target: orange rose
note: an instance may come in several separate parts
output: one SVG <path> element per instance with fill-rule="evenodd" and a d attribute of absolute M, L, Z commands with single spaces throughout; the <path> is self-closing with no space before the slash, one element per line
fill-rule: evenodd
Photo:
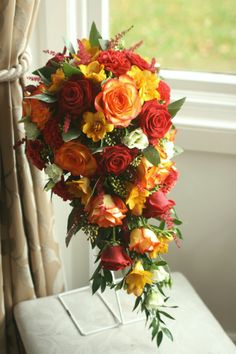
<path fill-rule="evenodd" d="M 111 196 L 107 194 L 100 194 L 93 198 L 87 206 L 86 210 L 89 214 L 88 219 L 91 224 L 96 224 L 100 227 L 109 228 L 107 227 L 112 227 L 123 224 L 121 220 L 127 216 L 123 213 L 127 212 L 127 208 L 121 199 L 116 196 Z"/>
<path fill-rule="evenodd" d="M 55 156 L 54 162 L 60 167 L 64 170 L 71 172 L 72 175 L 77 176 L 81 175 L 85 177 L 93 176 L 97 168 L 97 164 L 95 159 L 88 148 L 76 140 L 72 140 L 65 143 L 56 151 Z"/>
<path fill-rule="evenodd" d="M 126 127 L 130 124 L 131 120 L 137 117 L 141 110 L 141 103 L 136 85 L 133 79 L 126 75 L 123 75 L 118 78 L 108 80 L 102 87 L 102 91 L 97 96 L 95 100 L 95 106 L 98 111 L 102 111 L 106 117 L 108 121 L 116 126 Z"/>
<path fill-rule="evenodd" d="M 46 103 L 43 102 L 36 99 L 27 99 L 27 100 L 23 102 L 23 114 L 27 116 L 30 116 L 30 120 L 35 123 L 36 123 L 38 128 L 42 130 L 49 119 L 51 115 L 51 114 L 48 107 Z"/>
<path fill-rule="evenodd" d="M 130 250 L 134 250 L 139 253 L 144 254 L 142 253 L 153 251 L 154 249 L 160 242 L 157 237 L 155 233 L 151 230 L 147 228 L 136 228 L 131 231 L 130 236 L 130 241 L 129 248 Z"/>

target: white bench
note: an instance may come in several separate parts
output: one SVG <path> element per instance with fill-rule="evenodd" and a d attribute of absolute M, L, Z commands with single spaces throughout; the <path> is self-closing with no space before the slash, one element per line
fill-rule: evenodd
<path fill-rule="evenodd" d="M 27 354 L 128 354 L 149 354 L 153 353 L 164 354 L 236 354 L 235 346 L 184 276 L 179 273 L 173 273 L 174 284 L 170 294 L 173 303 L 180 306 L 176 309 L 167 310 L 176 318 L 175 322 L 168 319 L 167 324 L 174 336 L 174 343 L 165 338 L 160 348 L 156 349 L 156 343 L 151 341 L 151 332 L 145 327 L 145 323 L 142 321 L 120 326 L 98 333 L 87 336 L 82 336 L 56 296 L 52 296 L 23 302 L 15 306 L 14 313 L 17 325 Z M 92 330 L 113 320 L 110 312 L 103 309 L 100 300 L 94 295 L 92 299 L 88 291 L 69 294 L 67 299 L 73 311 L 81 314 L 80 324 L 85 330 Z M 122 298 L 124 309 L 127 299 L 133 303 L 132 295 L 123 294 Z M 115 295 L 108 292 L 107 295 L 112 303 Z"/>

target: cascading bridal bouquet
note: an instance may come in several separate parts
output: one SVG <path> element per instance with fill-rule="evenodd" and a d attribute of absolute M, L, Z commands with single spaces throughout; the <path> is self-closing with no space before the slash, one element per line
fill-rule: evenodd
<path fill-rule="evenodd" d="M 171 278 L 167 263 L 161 256 L 167 253 L 169 244 L 182 236 L 178 227 L 181 223 L 174 210 L 175 202 L 167 197 L 178 177 L 175 163 L 170 159 L 179 152 L 174 143 L 176 131 L 172 119 L 181 107 L 185 99 L 170 103 L 170 87 L 159 77 L 154 58 L 150 63 L 134 52 L 140 43 L 126 50 L 122 43 L 126 31 L 119 33 L 113 40 L 103 40 L 94 23 L 91 28 L 89 39 L 77 40 L 78 48 L 74 49 L 69 42 L 62 53 L 47 52 L 53 56 L 43 67 L 35 71 L 37 85 L 27 86 L 23 104 L 23 121 L 25 129 L 25 150 L 28 158 L 39 170 L 44 170 L 49 180 L 44 188 L 58 195 L 65 201 L 70 200 L 72 209 L 68 219 L 68 232 L 66 240 L 68 245 L 72 236 L 82 229 L 92 246 L 99 249 L 96 261 L 98 265 L 92 277 L 92 290 L 94 294 L 99 288 L 103 292 L 106 287 L 122 289 L 136 296 L 134 309 L 139 308 L 144 312 L 152 330 L 152 338 L 156 338 L 159 347 L 164 334 L 172 340 L 172 334 L 165 325 L 164 317 L 172 318 L 166 311 L 168 299 L 164 292 L 164 288 L 171 285 Z M 121 270 L 125 274 L 118 284 L 113 281 L 111 271 Z"/>

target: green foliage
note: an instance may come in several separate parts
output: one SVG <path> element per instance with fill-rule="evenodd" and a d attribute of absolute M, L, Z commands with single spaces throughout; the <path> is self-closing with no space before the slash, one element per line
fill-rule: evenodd
<path fill-rule="evenodd" d="M 92 47 L 100 47 L 100 43 L 99 40 L 103 38 L 102 37 L 97 28 L 95 23 L 93 22 L 91 27 L 89 37 L 89 41 Z"/>
<path fill-rule="evenodd" d="M 181 108 L 184 103 L 186 99 L 185 97 L 183 98 L 173 102 L 168 105 L 168 112 L 171 114 L 172 118 L 174 117 Z"/>
<path fill-rule="evenodd" d="M 160 162 L 160 157 L 158 152 L 154 147 L 150 145 L 151 146 L 148 146 L 145 150 L 144 148 L 143 153 L 146 159 L 150 162 L 155 166 L 158 166 Z"/>
<path fill-rule="evenodd" d="M 25 99 L 35 99 L 48 103 L 55 103 L 57 101 L 57 97 L 52 95 L 44 94 L 37 94 L 29 97 L 25 97 Z"/>
<path fill-rule="evenodd" d="M 51 81 L 51 75 L 55 73 L 57 69 L 56 67 L 50 66 L 44 66 L 34 71 L 32 74 L 39 76 L 46 85 L 49 85 Z"/>
<path fill-rule="evenodd" d="M 69 131 L 65 133 L 65 132 L 62 133 L 62 137 L 64 142 L 65 142 L 78 138 L 81 134 L 81 130 L 77 128 L 78 129 L 74 128 L 72 128 L 68 130 Z"/>
<path fill-rule="evenodd" d="M 69 64 L 70 63 L 65 62 L 64 64 L 63 62 L 62 68 L 65 75 L 65 76 L 69 77 L 73 75 L 79 75 L 77 74 L 81 75 L 81 73 L 80 69 L 76 67 Z"/>

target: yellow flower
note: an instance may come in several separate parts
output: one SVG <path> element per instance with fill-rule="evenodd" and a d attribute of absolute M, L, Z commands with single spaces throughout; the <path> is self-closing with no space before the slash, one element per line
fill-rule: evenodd
<path fill-rule="evenodd" d="M 158 99 L 160 98 L 160 94 L 157 90 L 158 84 L 160 80 L 156 75 L 156 74 L 151 72 L 147 70 L 142 70 L 137 67 L 138 66 L 132 65 L 131 70 L 127 72 L 128 75 L 133 78 L 136 83 L 137 87 L 139 91 L 139 95 L 142 105 L 144 101 L 148 101 L 154 99 Z"/>
<path fill-rule="evenodd" d="M 83 205 L 87 205 L 92 193 L 92 190 L 90 186 L 90 182 L 88 178 L 86 177 L 84 177 L 79 180 L 74 180 L 66 182 L 67 187 L 68 185 L 68 190 L 71 195 L 76 198 L 81 198 L 81 202 Z"/>
<path fill-rule="evenodd" d="M 90 62 L 95 61 L 100 51 L 101 50 L 97 47 L 92 47 L 88 39 L 82 39 L 81 42 L 83 46 L 87 53 L 91 55 Z M 80 59 L 78 55 L 74 54 L 73 53 L 73 57 L 75 61 L 80 62 Z"/>
<path fill-rule="evenodd" d="M 104 65 L 100 65 L 100 63 L 96 61 L 94 61 L 86 65 L 79 65 L 79 68 L 86 78 L 91 79 L 95 81 L 100 82 L 106 79 L 106 73 L 105 75 Z"/>
<path fill-rule="evenodd" d="M 152 284 L 152 273 L 148 271 L 145 271 L 140 260 L 138 261 L 137 261 L 132 271 L 126 276 L 125 281 L 125 282 L 127 286 L 127 290 L 128 294 L 132 293 L 137 296 L 139 296 L 142 294 L 145 284 Z"/>
<path fill-rule="evenodd" d="M 65 80 L 65 76 L 63 71 L 60 67 L 59 69 L 57 69 L 55 73 L 51 75 L 52 84 L 47 88 L 47 91 L 52 93 L 57 91 L 62 87 L 63 83 Z"/>
<path fill-rule="evenodd" d="M 133 186 L 128 197 L 126 201 L 126 203 L 129 207 L 130 211 L 131 209 L 132 214 L 137 216 L 142 214 L 142 211 L 144 207 L 145 201 L 146 203 L 146 198 L 149 194 L 149 192 L 145 189 L 138 185 L 133 185 Z"/>
<path fill-rule="evenodd" d="M 88 136 L 86 137 L 92 138 L 93 141 L 96 142 L 102 139 L 103 139 L 107 132 L 111 132 L 114 128 L 114 125 L 107 122 L 103 113 L 104 112 L 98 112 L 94 113 L 90 112 L 85 112 L 83 115 L 84 123 L 82 127 L 82 131 Z"/>
<path fill-rule="evenodd" d="M 168 253 L 168 250 L 169 244 L 173 239 L 173 237 L 158 237 L 158 239 L 160 243 L 155 246 L 153 251 L 149 253 L 150 258 L 155 258 L 159 255 L 157 254 L 164 254 Z"/>

